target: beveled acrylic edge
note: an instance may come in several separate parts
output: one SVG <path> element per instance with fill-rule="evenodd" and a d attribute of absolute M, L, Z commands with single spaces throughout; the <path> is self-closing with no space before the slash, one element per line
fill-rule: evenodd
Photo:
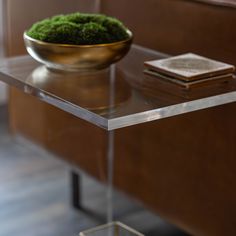
<path fill-rule="evenodd" d="M 115 118 L 108 120 L 108 125 L 107 130 L 109 131 L 130 126 L 139 124 L 153 121 L 178 115 L 184 114 L 190 112 L 196 111 L 217 106 L 226 104 L 231 103 L 236 101 L 236 91 L 232 91 L 234 92 L 230 92 L 199 99 L 185 102 L 178 104 L 167 106 L 163 108 L 159 108 L 130 115 L 118 118 Z"/>
<path fill-rule="evenodd" d="M 50 95 L 46 98 L 43 94 L 44 99 L 41 96 L 40 100 L 44 101 L 76 116 L 77 117 L 85 120 L 108 131 L 110 131 L 135 125 L 149 122 L 166 118 L 187 113 L 200 110 L 234 102 L 236 101 L 236 91 L 231 92 L 204 98 L 198 99 L 164 107 L 137 113 L 121 117 L 108 119 L 94 113 L 78 106 L 74 106 L 73 104 L 63 101 L 59 104 L 59 99 L 53 99 Z"/>
<path fill-rule="evenodd" d="M 54 106 L 77 117 L 89 122 L 102 128 L 106 130 L 108 129 L 108 123 L 107 119 L 90 111 L 86 110 L 86 109 L 75 105 L 70 102 L 67 101 L 60 98 L 55 95 L 48 92 L 43 91 L 40 89 L 36 89 L 32 86 L 27 84 L 25 84 L 21 81 L 13 79 L 11 75 L 5 71 L 1 71 L 1 67 L 0 70 L 0 81 L 2 81 L 9 85 L 19 89 L 25 93 L 33 96 L 44 102 Z"/>

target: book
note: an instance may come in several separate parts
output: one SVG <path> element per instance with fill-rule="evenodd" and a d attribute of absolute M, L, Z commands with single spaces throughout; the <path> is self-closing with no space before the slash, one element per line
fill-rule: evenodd
<path fill-rule="evenodd" d="M 229 64 L 210 59 L 196 54 L 190 53 L 180 55 L 164 59 L 148 61 L 144 62 L 145 67 L 149 70 L 155 72 L 164 76 L 172 77 L 174 79 L 182 81 L 195 81 L 211 77 L 216 77 L 220 75 L 232 74 L 236 68 L 234 66 Z"/>

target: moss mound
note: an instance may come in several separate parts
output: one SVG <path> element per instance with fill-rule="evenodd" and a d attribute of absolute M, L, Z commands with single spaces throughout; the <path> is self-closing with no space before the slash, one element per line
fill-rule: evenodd
<path fill-rule="evenodd" d="M 126 27 L 118 20 L 114 18 L 103 15 L 96 14 L 73 13 L 66 15 L 60 15 L 49 18 L 36 23 L 27 31 L 27 35 L 31 37 L 45 42 L 54 43 L 68 44 L 87 45 L 95 44 L 110 43 L 119 41 L 127 39 L 129 36 Z"/>

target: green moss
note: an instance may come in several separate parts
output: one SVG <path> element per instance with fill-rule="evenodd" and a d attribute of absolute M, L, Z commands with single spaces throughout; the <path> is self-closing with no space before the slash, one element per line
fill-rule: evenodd
<path fill-rule="evenodd" d="M 118 41 L 127 39 L 129 36 L 124 25 L 118 20 L 114 18 L 103 15 L 97 14 L 87 14 L 76 12 L 78 13 L 74 13 L 66 15 L 58 15 L 41 21 L 36 23 L 27 31 L 27 35 L 35 39 L 47 42 L 53 43 L 76 44 L 80 45 L 93 44 L 110 43 Z"/>

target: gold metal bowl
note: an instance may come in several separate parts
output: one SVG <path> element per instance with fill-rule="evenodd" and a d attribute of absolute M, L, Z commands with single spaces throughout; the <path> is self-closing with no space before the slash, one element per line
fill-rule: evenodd
<path fill-rule="evenodd" d="M 132 41 L 133 35 L 128 29 L 127 32 L 129 34 L 129 38 L 125 40 L 112 43 L 103 44 L 85 45 L 76 45 L 49 43 L 34 39 L 28 36 L 25 31 L 24 36 L 24 40 L 26 48 L 29 54 L 36 60 L 44 64 L 49 68 L 54 69 L 70 71 L 81 71 L 101 69 L 108 67 L 111 64 L 116 62 L 126 55 L 130 48 Z"/>

